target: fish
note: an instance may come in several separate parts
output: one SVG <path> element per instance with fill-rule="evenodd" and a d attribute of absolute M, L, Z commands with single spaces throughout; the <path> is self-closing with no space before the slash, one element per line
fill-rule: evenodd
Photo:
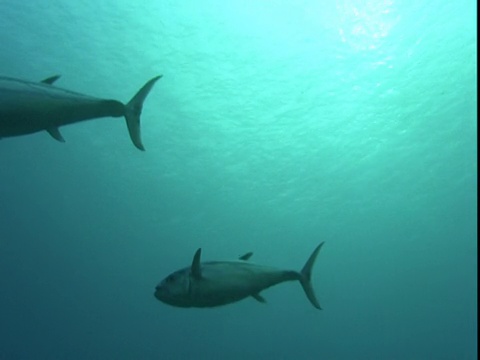
<path fill-rule="evenodd" d="M 215 261 L 201 262 L 201 247 L 195 253 L 191 265 L 172 273 L 165 278 L 156 286 L 154 294 L 155 298 L 164 303 L 175 307 L 188 308 L 210 308 L 230 304 L 251 297 L 261 303 L 266 303 L 265 299 L 260 293 L 264 290 L 278 284 L 288 281 L 299 281 L 310 303 L 317 309 L 322 309 L 314 292 L 311 281 L 312 269 L 318 254 L 325 242 L 321 242 L 313 251 L 301 270 L 302 271 L 284 270 L 271 267 L 253 264 L 248 261 L 254 253 L 250 252 L 240 256 L 238 260 L 230 261 Z"/>
<path fill-rule="evenodd" d="M 136 148 L 145 151 L 141 138 L 140 117 L 144 101 L 154 85 L 163 75 L 156 76 L 145 83 L 141 89 L 125 104 L 117 100 L 103 99 L 67 90 L 53 85 L 61 76 L 55 75 L 38 82 L 26 81 L 9 77 L 0 77 L 0 137 L 12 137 L 30 134 L 46 130 L 56 141 L 65 142 L 64 138 L 60 132 L 59 127 L 87 120 L 105 117 L 125 117 L 130 138 Z"/>

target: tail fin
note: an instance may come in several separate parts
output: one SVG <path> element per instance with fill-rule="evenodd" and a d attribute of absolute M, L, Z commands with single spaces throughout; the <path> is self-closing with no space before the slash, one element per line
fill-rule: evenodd
<path fill-rule="evenodd" d="M 156 81 L 162 77 L 162 75 L 155 77 L 147 82 L 133 97 L 126 105 L 125 116 L 126 121 L 130 137 L 134 145 L 139 149 L 143 151 L 145 150 L 141 140 L 140 121 L 140 117 L 143 105 L 143 103 Z"/>
<path fill-rule="evenodd" d="M 315 295 L 311 282 L 311 275 L 312 269 L 318 254 L 324 243 L 324 241 L 317 246 L 308 259 L 300 273 L 301 277 L 300 278 L 300 282 L 304 290 L 307 297 L 311 303 L 314 307 L 321 310 L 321 307 Z"/>

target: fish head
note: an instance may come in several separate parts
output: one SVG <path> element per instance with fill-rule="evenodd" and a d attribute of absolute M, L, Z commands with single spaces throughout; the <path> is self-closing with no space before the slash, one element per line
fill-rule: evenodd
<path fill-rule="evenodd" d="M 154 295 L 159 301 L 173 306 L 182 307 L 190 307 L 191 297 L 190 298 L 191 278 L 190 269 L 184 269 L 175 272 L 169 275 L 156 286 Z"/>

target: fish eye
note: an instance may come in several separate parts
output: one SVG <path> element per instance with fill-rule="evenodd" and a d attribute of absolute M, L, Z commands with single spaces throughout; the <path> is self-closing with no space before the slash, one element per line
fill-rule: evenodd
<path fill-rule="evenodd" d="M 176 276 L 173 274 L 169 275 L 166 279 L 166 282 L 169 283 L 173 282 L 175 280 Z"/>

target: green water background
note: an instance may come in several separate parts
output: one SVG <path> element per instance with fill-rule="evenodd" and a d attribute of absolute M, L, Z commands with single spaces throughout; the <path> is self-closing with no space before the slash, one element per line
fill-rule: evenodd
<path fill-rule="evenodd" d="M 46 133 L 0 140 L 0 359 L 477 359 L 477 102 L 476 3 L 472 1 L 237 1 L 72 1 L 0 1 L 0 74 L 34 81 L 61 73 L 57 86 L 101 97 L 127 101 L 145 81 L 160 73 L 164 75 L 147 98 L 142 116 L 143 139 L 147 152 L 141 153 L 131 145 L 123 119 L 104 119 L 61 128 L 66 144 L 57 143 Z M 324 310 L 320 312 L 311 307 L 298 284 L 288 283 L 265 291 L 267 306 L 250 299 L 228 307 L 204 310 L 170 308 L 153 298 L 154 286 L 171 271 L 189 264 L 196 248 L 202 247 L 205 260 L 229 259 L 254 250 L 253 262 L 298 270 L 319 241 L 326 241 L 313 273 L 313 283 Z"/>

